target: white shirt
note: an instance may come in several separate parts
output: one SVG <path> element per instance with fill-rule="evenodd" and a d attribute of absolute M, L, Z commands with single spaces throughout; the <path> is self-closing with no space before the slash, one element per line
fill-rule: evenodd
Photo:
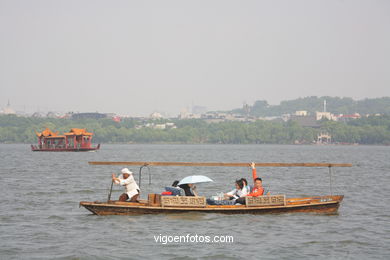
<path fill-rule="evenodd" d="M 131 173 L 127 179 L 123 179 L 123 175 L 121 175 L 117 178 L 121 179 L 119 183 L 117 181 L 114 183 L 119 184 L 122 186 L 125 186 L 125 190 L 130 200 L 134 195 L 138 194 L 139 187 L 134 179 L 133 175 Z"/>
<path fill-rule="evenodd" d="M 247 188 L 245 187 L 244 186 L 241 190 L 235 189 L 227 193 L 227 194 L 232 196 L 236 199 L 240 197 L 242 197 L 248 194 Z"/>

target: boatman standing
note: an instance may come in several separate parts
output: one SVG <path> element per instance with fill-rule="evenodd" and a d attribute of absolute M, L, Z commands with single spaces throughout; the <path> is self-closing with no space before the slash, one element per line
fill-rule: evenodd
<path fill-rule="evenodd" d="M 140 191 L 139 187 L 134 179 L 132 172 L 127 168 L 125 168 L 121 170 L 121 175 L 117 177 L 116 176 L 114 172 L 112 175 L 112 179 L 115 184 L 118 184 L 122 186 L 125 186 L 125 193 L 121 194 L 119 198 L 119 201 L 126 201 L 130 199 L 130 202 L 138 202 L 139 193 Z"/>

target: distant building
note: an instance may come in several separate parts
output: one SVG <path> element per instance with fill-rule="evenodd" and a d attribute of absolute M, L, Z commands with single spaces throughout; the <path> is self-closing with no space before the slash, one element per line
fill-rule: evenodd
<path fill-rule="evenodd" d="M 165 124 L 166 126 L 166 128 L 171 129 L 176 129 L 177 127 L 174 123 L 170 122 Z"/>
<path fill-rule="evenodd" d="M 317 138 L 317 142 L 315 143 L 320 144 L 330 144 L 331 142 L 331 135 L 327 133 L 321 133 L 319 134 L 318 134 Z"/>
<path fill-rule="evenodd" d="M 144 127 L 149 128 L 164 130 L 165 129 L 176 129 L 177 127 L 174 123 L 170 122 L 162 124 L 148 123 L 144 125 L 139 125 L 134 128 L 139 129 L 140 129 Z"/>
<path fill-rule="evenodd" d="M 286 122 L 290 119 L 290 115 L 283 115 L 281 116 L 273 116 L 259 117 L 258 120 L 269 121 L 273 121 Z"/>
<path fill-rule="evenodd" d="M 297 116 L 307 116 L 308 114 L 308 112 L 304 110 L 300 110 L 302 111 L 296 111 L 295 114 Z"/>
<path fill-rule="evenodd" d="M 156 124 L 152 127 L 155 129 L 162 129 L 160 130 L 166 129 L 166 125 L 164 124 Z"/>
<path fill-rule="evenodd" d="M 180 114 L 179 117 L 179 119 L 197 119 L 201 118 L 201 114 L 197 114 L 189 113 L 187 109 L 183 109 Z"/>
<path fill-rule="evenodd" d="M 316 120 L 320 120 L 325 119 L 332 121 L 337 121 L 337 117 L 329 112 L 316 112 Z"/>
<path fill-rule="evenodd" d="M 48 118 L 59 118 L 60 116 L 58 113 L 54 112 L 48 112 L 46 116 Z"/>
<path fill-rule="evenodd" d="M 71 118 L 74 119 L 96 119 L 107 118 L 107 114 L 105 114 L 94 112 L 96 113 L 75 113 L 71 115 Z"/>
<path fill-rule="evenodd" d="M 159 113 L 157 112 L 153 112 L 150 116 L 151 119 L 160 119 L 164 117 Z"/>
<path fill-rule="evenodd" d="M 338 116 L 338 120 L 341 121 L 345 122 L 356 119 L 360 119 L 361 117 L 362 116 L 358 113 L 354 113 L 356 114 L 346 115 L 341 114 Z"/>
<path fill-rule="evenodd" d="M 44 117 L 42 113 L 40 112 L 35 112 L 30 116 L 36 118 L 40 118 Z"/>
<path fill-rule="evenodd" d="M 112 119 L 113 121 L 118 123 L 121 122 L 121 117 L 119 116 L 113 116 Z"/>
<path fill-rule="evenodd" d="M 12 115 L 16 114 L 15 110 L 14 110 L 11 108 L 9 100 L 8 101 L 7 105 L 1 112 L 1 114 L 9 115 L 13 114 Z"/>

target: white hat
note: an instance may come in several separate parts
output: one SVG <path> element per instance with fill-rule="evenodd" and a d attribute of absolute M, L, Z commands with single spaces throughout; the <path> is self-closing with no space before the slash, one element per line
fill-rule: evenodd
<path fill-rule="evenodd" d="M 126 174 L 132 174 L 132 173 L 128 168 L 124 168 L 121 170 L 122 174 L 128 173 Z"/>

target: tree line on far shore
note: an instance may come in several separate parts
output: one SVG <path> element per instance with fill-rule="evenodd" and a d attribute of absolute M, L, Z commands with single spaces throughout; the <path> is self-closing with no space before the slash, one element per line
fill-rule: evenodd
<path fill-rule="evenodd" d="M 286 122 L 278 121 L 234 122 L 230 121 L 217 123 L 207 123 L 201 119 L 179 120 L 169 120 L 175 124 L 178 128 L 166 129 L 158 129 L 143 127 L 148 123 L 162 124 L 169 121 L 163 119 L 155 121 L 143 121 L 136 119 L 124 119 L 120 122 L 116 122 L 110 119 L 86 119 L 82 120 L 47 118 L 18 117 L 13 115 L 1 115 L 0 120 L 0 143 L 29 143 L 34 144 L 38 141 L 35 132 L 41 132 L 47 127 L 54 131 L 67 132 L 72 128 L 85 128 L 90 132 L 94 133 L 94 143 L 193 143 L 198 144 L 202 143 L 219 144 L 310 144 L 316 140 L 319 133 L 326 132 L 332 136 L 332 141 L 338 143 L 380 144 L 390 145 L 390 115 L 364 117 L 347 122 L 348 123 L 322 120 L 319 128 L 302 127 L 295 122 L 290 121 Z"/>
<path fill-rule="evenodd" d="M 351 114 L 358 113 L 362 115 L 385 114 L 390 114 L 390 97 L 373 98 L 369 99 L 368 98 L 361 100 L 353 100 L 352 98 L 344 97 L 343 98 L 326 96 L 320 97 L 313 96 L 284 101 L 283 101 L 278 105 L 271 105 L 265 100 L 259 100 L 254 103 L 253 106 L 249 106 L 249 115 L 260 117 L 269 116 L 278 116 L 284 114 L 288 114 L 300 110 L 305 110 L 310 113 L 314 113 L 317 111 L 323 111 L 324 107 L 324 101 L 326 101 L 326 107 L 327 111 L 336 114 Z M 238 113 L 245 114 L 244 108 L 240 108 L 232 111 Z"/>

